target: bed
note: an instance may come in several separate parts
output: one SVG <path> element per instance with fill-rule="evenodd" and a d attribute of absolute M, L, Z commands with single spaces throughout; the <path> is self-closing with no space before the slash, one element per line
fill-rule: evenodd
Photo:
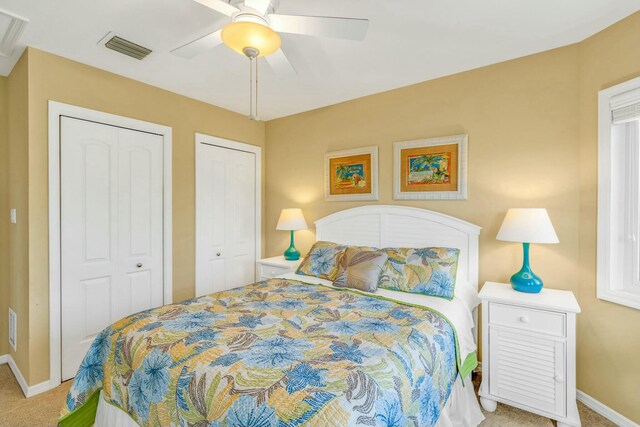
<path fill-rule="evenodd" d="M 479 228 L 462 220 L 422 209 L 394 206 L 366 206 L 335 213 L 316 222 L 316 239 L 347 245 L 375 247 L 446 247 L 459 249 L 455 297 L 451 300 L 378 288 L 375 294 L 335 288 L 329 280 L 292 273 L 281 277 L 128 316 L 100 333 L 86 356 L 71 387 L 59 425 L 134 426 L 138 425 L 231 426 L 344 426 L 349 425 L 420 426 L 475 426 L 483 420 L 469 376 L 476 365 L 476 320 Z"/>

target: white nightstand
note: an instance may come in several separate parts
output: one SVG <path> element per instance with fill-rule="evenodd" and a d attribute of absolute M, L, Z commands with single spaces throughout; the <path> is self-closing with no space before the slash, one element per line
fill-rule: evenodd
<path fill-rule="evenodd" d="M 262 259 L 257 261 L 257 275 L 259 281 L 264 280 L 288 273 L 295 272 L 302 261 L 302 256 L 299 260 L 293 261 L 285 260 L 284 255 Z"/>
<path fill-rule="evenodd" d="M 526 410 L 558 421 L 558 426 L 581 426 L 576 401 L 576 376 L 575 372 L 576 334 L 576 314 L 580 312 L 580 308 L 572 292 L 545 288 L 538 294 L 530 294 L 514 291 L 509 284 L 486 282 L 479 295 L 482 301 L 482 337 L 483 355 L 482 366 L 483 376 L 479 393 L 482 407 L 492 413 L 499 402 Z"/>

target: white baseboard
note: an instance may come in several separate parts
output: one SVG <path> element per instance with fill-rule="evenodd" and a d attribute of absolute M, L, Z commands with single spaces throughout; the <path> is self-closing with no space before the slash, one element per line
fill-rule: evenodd
<path fill-rule="evenodd" d="M 8 363 L 11 370 L 26 398 L 28 398 L 36 395 L 42 393 L 51 389 L 50 384 L 48 380 L 32 386 L 29 386 L 17 366 L 11 355 L 4 355 L 0 357 L 0 363 Z M 1 361 L 5 360 L 5 362 Z"/>
<path fill-rule="evenodd" d="M 583 404 L 602 416 L 606 418 L 618 426 L 623 427 L 640 427 L 638 424 L 627 418 L 599 401 L 579 390 L 577 390 L 576 396 L 578 401 L 582 402 Z"/>

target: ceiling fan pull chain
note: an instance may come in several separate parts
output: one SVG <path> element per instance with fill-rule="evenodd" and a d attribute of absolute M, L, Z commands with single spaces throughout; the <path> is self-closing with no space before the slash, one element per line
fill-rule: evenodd
<path fill-rule="evenodd" d="M 249 93 L 250 99 L 250 107 L 249 116 L 250 120 L 254 120 L 253 113 L 253 58 L 249 57 L 250 73 L 250 89 Z"/>
<path fill-rule="evenodd" d="M 258 84 L 259 80 L 258 75 L 258 70 L 259 64 L 258 57 L 256 57 L 255 60 L 255 118 L 257 121 L 259 116 L 258 113 L 258 99 L 259 89 Z"/>

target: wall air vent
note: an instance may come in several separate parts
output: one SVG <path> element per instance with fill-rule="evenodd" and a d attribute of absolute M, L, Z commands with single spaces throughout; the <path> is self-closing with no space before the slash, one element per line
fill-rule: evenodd
<path fill-rule="evenodd" d="M 0 56 L 8 57 L 8 56 L 12 55 L 18 40 L 22 34 L 28 22 L 24 19 L 4 11 L 0 10 Z"/>
<path fill-rule="evenodd" d="M 107 48 L 128 56 L 136 59 L 141 60 L 148 56 L 152 51 L 152 50 L 118 36 L 110 32 L 99 42 Z"/>

